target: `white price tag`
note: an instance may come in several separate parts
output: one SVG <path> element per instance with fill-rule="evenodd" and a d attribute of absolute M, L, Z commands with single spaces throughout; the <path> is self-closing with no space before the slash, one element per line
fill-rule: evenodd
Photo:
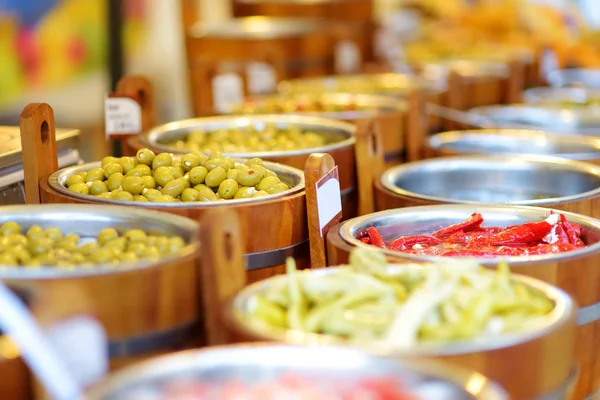
<path fill-rule="evenodd" d="M 214 77 L 212 82 L 213 96 L 213 106 L 215 110 L 220 113 L 228 113 L 232 111 L 232 107 L 243 102 L 244 98 L 243 82 L 240 76 L 234 73 L 224 73 Z"/>
<path fill-rule="evenodd" d="M 320 234 L 323 238 L 324 229 L 342 212 L 341 196 L 338 167 L 336 166 L 316 183 L 316 193 L 318 213 Z"/>
<path fill-rule="evenodd" d="M 68 370 L 81 386 L 87 386 L 96 382 L 107 373 L 109 364 L 107 338 L 104 330 L 100 323 L 91 317 L 79 316 L 53 324 L 46 332 L 48 338 Z"/>
<path fill-rule="evenodd" d="M 348 40 L 337 42 L 335 49 L 335 68 L 338 73 L 351 73 L 359 71 L 361 63 L 361 52 L 356 43 Z"/>
<path fill-rule="evenodd" d="M 550 50 L 551 49 L 547 49 L 543 51 L 540 62 L 540 75 L 545 78 L 547 78 L 549 74 L 559 68 L 559 64 L 558 59 L 554 51 Z"/>
<path fill-rule="evenodd" d="M 276 83 L 276 74 L 274 68 L 270 65 L 266 63 L 253 62 L 248 64 L 247 68 L 248 84 L 249 93 L 253 95 L 271 93 L 275 91 Z"/>
<path fill-rule="evenodd" d="M 142 113 L 140 105 L 133 99 L 125 97 L 105 97 L 105 130 L 106 136 L 117 135 L 125 135 L 141 133 L 142 125 Z"/>

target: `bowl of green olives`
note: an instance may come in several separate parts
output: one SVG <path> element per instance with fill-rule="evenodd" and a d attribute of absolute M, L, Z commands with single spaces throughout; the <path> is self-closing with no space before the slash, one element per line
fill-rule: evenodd
<path fill-rule="evenodd" d="M 190 151 L 212 152 L 217 151 L 221 152 L 226 156 L 245 158 L 260 158 L 276 162 L 279 156 L 287 157 L 299 155 L 307 156 L 314 152 L 334 152 L 340 149 L 351 147 L 355 141 L 354 137 L 355 127 L 345 123 L 317 117 L 275 114 L 264 114 L 262 115 L 235 115 L 197 118 L 169 123 L 151 129 L 143 138 L 141 144 L 158 151 L 172 152 L 180 154 Z"/>
<path fill-rule="evenodd" d="M 84 200 L 107 203 L 130 204 L 134 201 L 138 206 L 157 207 L 189 207 L 222 205 L 225 203 L 251 203 L 298 193 L 304 190 L 304 177 L 303 172 L 294 168 L 253 158 L 245 160 L 228 157 L 219 152 L 213 152 L 209 155 L 199 152 L 190 152 L 181 156 L 168 153 L 155 154 L 151 149 L 139 149 L 135 157 L 106 157 L 100 162 L 86 164 L 61 170 L 51 175 L 48 181 L 51 188 L 62 194 Z"/>
<path fill-rule="evenodd" d="M 0 279 L 35 279 L 71 276 L 107 274 L 152 266 L 158 261 L 171 262 L 178 258 L 192 255 L 199 250 L 198 223 L 183 217 L 163 214 L 157 211 L 108 206 L 60 205 L 5 206 L 0 208 Z"/>

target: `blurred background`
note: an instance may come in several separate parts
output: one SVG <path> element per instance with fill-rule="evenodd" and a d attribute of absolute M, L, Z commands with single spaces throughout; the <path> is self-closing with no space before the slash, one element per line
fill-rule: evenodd
<path fill-rule="evenodd" d="M 26 103 L 43 101 L 51 104 L 55 110 L 57 126 L 82 128 L 83 140 L 104 136 L 95 134 L 102 129 L 104 95 L 111 90 L 109 63 L 109 35 L 110 31 L 109 0 L 0 0 L 0 125 L 16 125 L 21 109 Z M 403 60 L 425 59 L 468 49 L 472 53 L 477 52 L 478 42 L 503 35 L 503 41 L 512 45 L 526 45 L 540 36 L 553 45 L 556 52 L 568 53 L 572 63 L 593 67 L 600 66 L 600 43 L 596 38 L 596 29 L 600 27 L 600 0 L 481 0 L 477 3 L 489 3 L 489 7 L 481 7 L 476 11 L 466 12 L 464 8 L 477 1 L 457 0 L 376 0 L 375 15 L 381 27 L 380 47 L 391 47 L 390 40 L 401 40 L 400 52 Z M 179 119 L 191 116 L 189 97 L 180 1 L 166 0 L 124 0 L 112 2 L 121 6 L 122 20 L 120 36 L 123 50 L 123 73 L 144 73 L 155 84 L 157 114 L 162 121 Z M 230 0 L 193 0 L 198 8 L 197 20 L 217 24 L 231 17 Z M 544 5 L 544 14 L 527 15 L 526 11 L 518 10 L 522 1 Z M 516 25 L 527 23 L 528 31 L 518 30 Z M 514 6 L 496 7 L 493 3 L 508 3 Z M 386 56 L 399 58 L 398 51 Z"/>

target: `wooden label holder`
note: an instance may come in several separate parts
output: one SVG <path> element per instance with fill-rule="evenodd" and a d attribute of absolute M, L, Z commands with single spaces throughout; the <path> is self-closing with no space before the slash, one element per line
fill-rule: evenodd
<path fill-rule="evenodd" d="M 326 267 L 327 263 L 325 241 L 326 235 L 330 228 L 340 222 L 342 214 L 341 211 L 335 216 L 321 229 L 321 224 L 319 220 L 319 207 L 317 199 L 317 185 L 322 178 L 333 171 L 337 171 L 335 161 L 331 155 L 326 153 L 313 153 L 308 158 L 305 165 L 305 175 L 306 199 L 308 220 L 311 268 L 314 269 Z"/>
<path fill-rule="evenodd" d="M 421 88 L 415 88 L 409 92 L 406 99 L 407 111 L 406 126 L 404 130 L 405 139 L 406 159 L 407 162 L 417 161 L 423 158 L 426 139 L 428 130 L 427 125 L 427 117 L 426 102 L 424 94 Z"/>
<path fill-rule="evenodd" d="M 357 122 L 356 140 L 355 147 L 355 155 L 357 182 L 358 198 L 358 215 L 365 215 L 375 212 L 374 195 L 374 185 L 375 179 L 378 179 L 385 170 L 385 166 L 384 151 L 380 132 L 377 124 L 374 119 L 365 119 Z"/>

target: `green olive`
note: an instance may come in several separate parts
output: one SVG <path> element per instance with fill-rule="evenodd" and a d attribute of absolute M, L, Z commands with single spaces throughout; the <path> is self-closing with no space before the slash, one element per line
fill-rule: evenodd
<path fill-rule="evenodd" d="M 147 238 L 147 233 L 140 229 L 132 229 L 128 231 L 123 235 L 123 236 L 131 242 L 138 241 L 145 241 Z"/>
<path fill-rule="evenodd" d="M 31 255 L 27 249 L 20 249 L 11 253 L 16 257 L 19 264 L 24 265 L 32 259 Z"/>
<path fill-rule="evenodd" d="M 229 169 L 227 172 L 227 179 L 236 179 L 240 171 L 239 169 Z"/>
<path fill-rule="evenodd" d="M 234 197 L 239 188 L 239 186 L 237 182 L 233 179 L 226 179 L 219 185 L 218 194 L 224 199 L 230 199 Z"/>
<path fill-rule="evenodd" d="M 226 178 L 226 170 L 221 167 L 217 167 L 208 172 L 208 173 L 205 178 L 205 183 L 207 186 L 214 187 L 218 187 Z"/>
<path fill-rule="evenodd" d="M 140 177 L 145 176 L 151 176 L 152 172 L 150 168 L 146 165 L 140 164 L 135 167 L 129 171 L 126 175 L 127 176 L 136 176 Z"/>
<path fill-rule="evenodd" d="M 220 158 L 223 158 L 223 156 L 222 152 L 217 151 L 213 151 L 208 157 L 208 160 Z"/>
<path fill-rule="evenodd" d="M 151 166 L 155 157 L 155 154 L 152 150 L 145 148 L 138 150 L 136 154 L 136 159 L 138 163 L 144 165 Z"/>
<path fill-rule="evenodd" d="M 103 199 L 111 199 L 111 192 L 103 192 L 105 193 L 101 193 L 97 196 Z"/>
<path fill-rule="evenodd" d="M 45 232 L 43 228 L 42 228 L 38 225 L 33 225 L 27 230 L 26 235 L 29 240 L 39 238 L 45 237 Z"/>
<path fill-rule="evenodd" d="M 126 174 L 136 166 L 135 161 L 133 158 L 129 157 L 122 157 L 118 159 L 118 163 L 122 166 L 123 170 L 123 173 Z"/>
<path fill-rule="evenodd" d="M 118 158 L 110 156 L 106 156 L 108 157 L 104 157 L 101 162 L 101 167 L 104 168 L 108 165 L 114 163 L 118 163 Z"/>
<path fill-rule="evenodd" d="M 276 194 L 281 193 L 289 189 L 289 187 L 284 183 L 278 183 L 272 186 L 267 189 L 266 190 L 267 193 L 273 195 L 271 194 Z"/>
<path fill-rule="evenodd" d="M 105 248 L 100 248 L 102 249 L 98 249 L 90 255 L 90 260 L 96 264 L 106 264 L 111 262 L 114 257 L 114 253 L 111 249 Z"/>
<path fill-rule="evenodd" d="M 175 179 L 173 173 L 166 167 L 158 167 L 154 172 L 153 176 L 156 182 L 159 186 L 164 186 L 171 181 Z"/>
<path fill-rule="evenodd" d="M 60 240 L 63 238 L 63 234 L 60 229 L 56 228 L 47 228 L 45 232 L 45 236 L 53 240 Z M 26 240 L 25 236 L 21 237 Z M 20 244 L 24 244 L 26 243 L 22 243 Z"/>
<path fill-rule="evenodd" d="M 194 187 L 194 191 L 195 189 L 198 193 L 199 199 L 201 201 L 213 201 L 217 200 L 216 194 L 215 194 L 211 188 L 204 184 L 199 184 Z"/>
<path fill-rule="evenodd" d="M 98 180 L 91 183 L 89 187 L 89 193 L 92 195 L 99 195 L 103 193 L 109 192 L 108 187 L 106 183 Z"/>
<path fill-rule="evenodd" d="M 100 245 L 103 245 L 108 242 L 119 237 L 119 235 L 116 229 L 112 228 L 106 228 L 101 231 L 100 232 L 97 237 L 97 240 Z"/>
<path fill-rule="evenodd" d="M 123 173 L 123 167 L 118 163 L 113 163 L 106 165 L 104 168 L 104 176 L 107 180 L 112 174 L 117 173 Z"/>
<path fill-rule="evenodd" d="M 277 177 L 277 175 L 274 171 L 267 169 L 265 169 L 265 176 L 263 177 Z"/>
<path fill-rule="evenodd" d="M 208 170 L 203 166 L 198 166 L 191 169 L 188 174 L 189 179 L 191 183 L 195 185 L 198 184 L 204 183 L 204 181 L 208 173 Z"/>
<path fill-rule="evenodd" d="M 89 187 L 84 183 L 77 183 L 68 188 L 68 190 L 72 192 L 86 195 L 89 194 Z"/>
<path fill-rule="evenodd" d="M 87 173 L 85 180 L 86 184 L 88 182 L 92 182 L 98 180 L 104 180 L 104 170 L 101 168 L 94 168 L 90 170 Z"/>
<path fill-rule="evenodd" d="M 269 188 L 281 182 L 279 178 L 277 177 L 266 177 L 261 180 L 257 186 L 258 191 L 259 190 L 265 190 L 265 191 Z"/>
<path fill-rule="evenodd" d="M 123 237 L 116 237 L 104 242 L 101 246 L 111 248 L 121 252 L 125 251 L 127 244 L 127 239 Z M 100 241 L 97 242 L 100 243 Z"/>
<path fill-rule="evenodd" d="M 76 174 L 80 176 L 84 179 L 84 182 L 87 175 L 87 172 L 83 171 Z"/>
<path fill-rule="evenodd" d="M 71 242 L 77 244 L 79 243 L 80 239 L 79 235 L 75 234 L 76 233 L 72 233 L 67 235 L 63 238 L 63 241 L 66 241 Z"/>
<path fill-rule="evenodd" d="M 154 199 L 162 195 L 162 194 L 159 190 L 155 189 L 148 189 L 148 190 L 144 192 L 143 196 L 147 198 L 149 201 L 153 201 L 153 199 Z"/>
<path fill-rule="evenodd" d="M 185 242 L 182 237 L 174 236 L 168 239 L 168 249 L 170 254 L 173 254 L 178 252 L 183 248 L 185 247 Z"/>
<path fill-rule="evenodd" d="M 147 246 L 141 257 L 145 258 L 146 259 L 158 260 L 159 259 L 161 254 L 157 248 L 153 246 Z"/>
<path fill-rule="evenodd" d="M 41 262 L 38 259 L 32 258 L 29 261 L 25 262 L 24 261 L 24 266 L 32 268 L 36 268 L 41 266 Z"/>
<path fill-rule="evenodd" d="M 140 202 L 148 202 L 148 199 L 142 195 L 134 195 L 133 197 L 133 201 Z"/>
<path fill-rule="evenodd" d="M 27 244 L 28 238 L 24 235 L 18 233 L 6 235 L 0 238 L 0 242 L 3 247 L 7 248 L 12 249 L 16 246 L 24 246 Z M 47 236 L 45 232 L 44 235 L 40 235 L 39 237 Z"/>
<path fill-rule="evenodd" d="M 166 167 L 170 170 L 174 177 L 176 179 L 180 178 L 184 176 L 184 172 L 182 168 L 178 167 L 170 166 L 171 167 Z"/>
<path fill-rule="evenodd" d="M 143 176 L 141 177 L 143 182 L 144 188 L 148 189 L 152 189 L 156 188 L 156 183 L 155 179 L 151 176 Z"/>
<path fill-rule="evenodd" d="M 225 159 L 219 158 L 210 158 L 205 162 L 204 167 L 209 171 L 210 171 L 218 167 L 219 167 L 223 168 L 226 172 L 229 168 L 229 164 Z"/>
<path fill-rule="evenodd" d="M 134 251 L 127 251 L 122 253 L 118 256 L 120 261 L 123 262 L 134 262 L 138 260 L 138 258 Z"/>
<path fill-rule="evenodd" d="M 111 192 L 120 188 L 123 180 L 124 180 L 124 177 L 122 173 L 113 173 L 108 179 L 106 183 L 108 188 Z"/>
<path fill-rule="evenodd" d="M 255 186 L 261 181 L 262 177 L 260 172 L 252 168 L 247 170 L 241 170 L 236 179 L 239 184 L 245 186 Z"/>
<path fill-rule="evenodd" d="M 135 253 L 137 257 L 143 257 L 143 255 L 147 247 L 145 243 L 140 241 L 136 241 L 138 242 L 133 242 L 129 243 L 127 251 L 131 251 Z"/>
<path fill-rule="evenodd" d="M 81 254 L 85 256 L 88 256 L 95 252 L 98 248 L 98 244 L 96 243 L 87 243 L 83 245 L 78 249 Z"/>
<path fill-rule="evenodd" d="M 112 200 L 123 201 L 133 201 L 133 195 L 130 193 L 126 191 L 115 191 L 111 194 L 111 198 Z"/>
<path fill-rule="evenodd" d="M 79 183 L 83 183 L 85 182 L 84 178 L 79 175 L 72 175 L 67 178 L 66 183 L 65 183 L 67 188 Z"/>
<path fill-rule="evenodd" d="M 265 191 L 256 191 L 252 197 L 255 198 L 268 196 L 269 194 Z"/>
<path fill-rule="evenodd" d="M 169 195 L 163 195 L 156 197 L 151 200 L 153 202 L 164 203 L 175 202 L 175 198 Z"/>
<path fill-rule="evenodd" d="M 186 189 L 186 184 L 185 179 L 181 178 L 173 180 L 165 185 L 162 190 L 163 195 L 168 195 L 174 198 L 176 198 L 180 196 L 184 189 Z"/>
<path fill-rule="evenodd" d="M 185 202 L 192 202 L 199 201 L 199 192 L 194 189 L 190 188 L 186 188 L 182 193 L 181 196 L 181 200 Z"/>
<path fill-rule="evenodd" d="M 53 248 L 54 242 L 53 240 L 48 238 L 43 237 L 34 238 L 30 239 L 27 245 L 27 250 L 34 256 L 38 256 L 47 253 Z"/>
<path fill-rule="evenodd" d="M 166 153 L 162 153 L 155 156 L 152 162 L 152 169 L 155 170 L 159 168 L 160 167 L 167 167 L 172 165 L 172 157 L 170 154 Z"/>
<path fill-rule="evenodd" d="M 0 234 L 5 235 L 13 234 L 17 234 L 21 232 L 21 228 L 19 224 L 15 222 L 11 221 L 9 221 L 5 223 L 0 227 Z"/>
<path fill-rule="evenodd" d="M 251 158 L 246 161 L 246 165 L 250 166 L 255 165 L 259 165 L 264 167 L 264 163 L 262 159 L 258 158 Z"/>
<path fill-rule="evenodd" d="M 0 253 L 0 265 L 9 266 L 13 266 L 18 264 L 18 260 L 17 259 L 13 254 L 9 253 Z"/>
<path fill-rule="evenodd" d="M 256 189 L 253 187 L 240 187 L 236 193 L 235 194 L 234 199 L 242 199 L 249 198 L 253 197 L 254 193 L 256 193 Z"/>
<path fill-rule="evenodd" d="M 131 193 L 133 195 L 137 195 L 142 193 L 144 189 L 144 183 L 142 178 L 138 176 L 126 176 L 123 180 L 121 185 L 123 191 Z"/>
<path fill-rule="evenodd" d="M 197 155 L 193 153 L 190 153 L 183 156 L 182 155 L 181 161 L 181 165 L 184 170 L 185 171 L 189 171 L 194 168 L 200 166 L 201 159 Z"/>

